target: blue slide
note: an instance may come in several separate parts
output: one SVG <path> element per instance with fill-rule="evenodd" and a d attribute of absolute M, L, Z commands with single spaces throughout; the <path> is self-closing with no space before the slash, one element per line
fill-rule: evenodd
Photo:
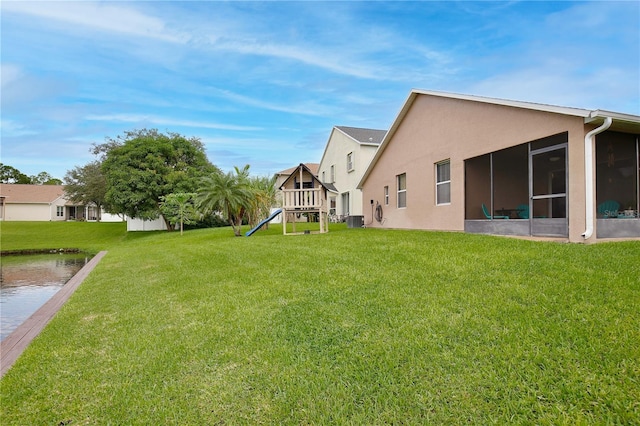
<path fill-rule="evenodd" d="M 252 229 L 248 231 L 244 234 L 248 237 L 250 236 L 259 229 L 265 224 L 269 222 L 282 212 L 282 209 L 277 209 L 267 218 L 261 221 L 257 226 Z"/>

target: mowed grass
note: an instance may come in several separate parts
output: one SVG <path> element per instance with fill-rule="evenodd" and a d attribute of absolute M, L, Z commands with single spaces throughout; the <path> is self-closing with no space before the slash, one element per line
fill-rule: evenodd
<path fill-rule="evenodd" d="M 3 425 L 48 424 L 356 424 L 638 424 L 640 415 L 640 242 L 603 243 L 591 246 L 530 241 L 466 234 L 344 228 L 333 223 L 328 234 L 282 236 L 278 225 L 249 237 L 235 238 L 229 228 L 122 236 L 105 247 L 109 253 L 2 380 L 0 412 Z"/>
<path fill-rule="evenodd" d="M 127 237 L 125 222 L 102 223 L 82 222 L 12 222 L 0 221 L 0 251 L 43 249 L 74 249 L 79 248 L 88 252 L 96 252 L 112 246 Z"/>

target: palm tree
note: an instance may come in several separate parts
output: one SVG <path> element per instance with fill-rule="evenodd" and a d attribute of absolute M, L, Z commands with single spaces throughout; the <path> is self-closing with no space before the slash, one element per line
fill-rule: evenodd
<path fill-rule="evenodd" d="M 241 170 L 235 167 L 235 172 L 221 173 L 214 173 L 203 179 L 197 195 L 197 206 L 205 213 L 209 213 L 220 212 L 225 219 L 231 225 L 236 236 L 241 236 L 241 230 L 242 220 L 252 197 L 252 192 L 249 185 L 248 172 L 249 166 L 247 165 Z"/>
<path fill-rule="evenodd" d="M 250 179 L 250 184 L 253 195 L 249 209 L 249 222 L 252 227 L 256 225 L 261 220 L 268 216 L 269 216 L 271 208 L 275 205 L 276 199 L 276 194 L 275 183 L 276 177 L 264 177 L 254 177 Z"/>

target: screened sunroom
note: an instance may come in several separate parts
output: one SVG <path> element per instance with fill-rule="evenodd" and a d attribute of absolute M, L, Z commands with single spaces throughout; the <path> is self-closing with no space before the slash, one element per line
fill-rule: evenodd
<path fill-rule="evenodd" d="M 465 230 L 469 232 L 505 235 L 569 237 L 569 208 L 585 208 L 569 203 L 568 136 L 565 132 L 465 160 Z M 613 132 L 604 132 L 596 138 L 596 172 L 597 238 L 640 237 L 639 201 L 639 151 L 637 135 Z"/>
<path fill-rule="evenodd" d="M 596 233 L 597 238 L 613 238 L 635 236 L 640 236 L 640 218 L 639 214 L 640 186 L 640 151 L 638 135 L 626 133 L 612 132 L 605 132 L 597 137 L 596 144 L 596 202 L 597 206 Z"/>

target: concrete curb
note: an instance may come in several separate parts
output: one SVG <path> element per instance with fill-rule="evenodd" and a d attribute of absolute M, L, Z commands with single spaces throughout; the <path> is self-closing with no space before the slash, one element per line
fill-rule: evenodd
<path fill-rule="evenodd" d="M 49 300 L 0 343 L 0 379 L 6 373 L 17 359 L 31 342 L 44 328 L 94 268 L 107 253 L 106 251 L 101 251 L 95 256 L 76 274 Z"/>

